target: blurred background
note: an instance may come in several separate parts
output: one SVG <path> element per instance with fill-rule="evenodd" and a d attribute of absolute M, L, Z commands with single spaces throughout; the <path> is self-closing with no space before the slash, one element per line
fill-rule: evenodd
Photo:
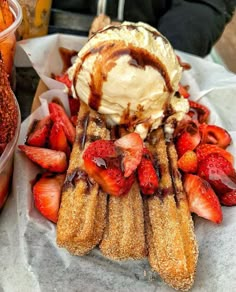
<path fill-rule="evenodd" d="M 217 43 L 212 51 L 212 56 L 213 60 L 225 66 L 230 70 L 235 73 L 236 73 L 236 14 L 235 12 L 233 18 L 231 21 L 226 27 L 223 34 Z"/>

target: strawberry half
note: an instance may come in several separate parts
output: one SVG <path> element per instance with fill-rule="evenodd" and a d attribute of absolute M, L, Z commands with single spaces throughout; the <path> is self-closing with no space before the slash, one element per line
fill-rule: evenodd
<path fill-rule="evenodd" d="M 224 157 L 225 158 L 233 165 L 234 159 L 233 155 L 229 152 L 222 148 L 216 145 L 210 144 L 202 144 L 198 146 L 196 150 L 197 157 L 199 162 L 202 160 L 204 160 L 209 154 L 213 153 L 217 153 Z"/>
<path fill-rule="evenodd" d="M 188 150 L 182 155 L 178 161 L 178 168 L 182 170 L 183 172 L 190 173 L 196 173 L 198 164 L 198 161 L 197 156 L 195 152 L 191 150 Z"/>
<path fill-rule="evenodd" d="M 207 121 L 210 113 L 209 109 L 203 105 L 194 101 L 190 100 L 189 101 L 190 109 L 190 113 L 192 109 L 193 110 L 196 112 L 197 112 L 197 119 L 199 123 L 203 123 Z"/>
<path fill-rule="evenodd" d="M 65 174 L 58 174 L 54 175 L 48 174 L 44 174 L 35 184 L 33 187 L 33 193 L 35 206 L 42 215 L 46 218 L 55 223 L 57 222 L 58 218 L 58 214 L 60 203 L 61 196 L 61 192 L 65 177 Z"/>
<path fill-rule="evenodd" d="M 29 134 L 26 141 L 27 145 L 39 147 L 44 147 L 46 144 L 48 140 L 49 134 L 51 127 L 52 122 L 50 116 L 51 115 L 49 115 L 40 120 L 36 121 L 35 122 L 31 132 Z"/>
<path fill-rule="evenodd" d="M 225 195 L 220 196 L 220 202 L 222 205 L 229 206 L 235 206 L 236 204 L 236 190 L 233 190 L 229 192 L 224 194 Z"/>
<path fill-rule="evenodd" d="M 231 142 L 231 137 L 229 133 L 224 129 L 218 126 L 214 125 L 209 125 L 204 123 L 199 126 L 199 130 L 201 134 L 201 144 L 213 144 L 225 149 Z"/>
<path fill-rule="evenodd" d="M 51 119 L 55 122 L 59 123 L 62 126 L 68 140 L 72 145 L 75 139 L 75 128 L 70 120 L 62 106 L 54 102 L 50 102 L 48 106 L 49 106 L 49 110 L 51 115 Z"/>
<path fill-rule="evenodd" d="M 138 176 L 138 180 L 141 191 L 144 195 L 151 195 L 155 193 L 157 191 L 158 187 L 158 179 L 156 171 L 153 164 L 153 161 L 151 152 L 145 147 L 144 147 L 142 155 L 142 158 L 137 170 Z"/>
<path fill-rule="evenodd" d="M 69 89 L 69 93 L 71 90 L 72 82 L 69 78 L 68 74 L 66 72 L 65 74 L 57 75 L 54 76 L 54 79 L 64 84 Z"/>
<path fill-rule="evenodd" d="M 68 165 L 66 155 L 64 152 L 55 150 L 37 147 L 24 145 L 20 145 L 18 146 L 21 151 L 25 153 L 28 158 L 43 168 L 48 170 L 52 172 L 62 172 L 66 171 Z"/>
<path fill-rule="evenodd" d="M 121 149 L 122 151 L 123 156 L 122 161 L 124 169 L 124 175 L 125 177 L 129 177 L 136 169 L 140 162 L 142 157 L 143 147 L 143 143 L 142 139 L 139 134 L 135 133 L 131 133 L 122 137 L 114 142 L 115 146 Z"/>
<path fill-rule="evenodd" d="M 190 211 L 197 214 L 199 216 L 209 220 L 215 223 L 221 223 L 223 218 L 222 211 L 218 198 L 211 187 L 209 183 L 198 176 L 190 174 L 186 174 L 184 178 L 184 187 L 188 198 Z"/>
<path fill-rule="evenodd" d="M 176 144 L 176 148 L 178 155 L 179 159 L 186 151 L 190 150 L 194 150 L 197 147 L 200 142 L 201 138 L 198 128 L 197 124 L 194 122 L 192 121 L 188 123 L 182 133 L 177 137 Z"/>
<path fill-rule="evenodd" d="M 52 127 L 49 138 L 49 143 L 50 149 L 66 152 L 68 158 L 70 154 L 70 147 L 64 131 L 62 125 L 57 122 L 55 122 Z"/>
<path fill-rule="evenodd" d="M 219 196 L 231 191 L 232 190 L 236 189 L 236 174 L 231 163 L 226 159 L 218 153 L 211 153 L 203 160 L 200 161 L 198 167 L 198 175 L 209 182 Z"/>
<path fill-rule="evenodd" d="M 124 176 L 121 166 L 121 156 L 116 152 L 116 148 L 113 141 L 109 140 L 97 140 L 89 145 L 84 152 L 83 155 L 85 169 L 89 176 L 91 176 L 101 187 L 107 194 L 118 196 L 126 194 L 130 189 L 134 181 L 134 176 L 133 174 L 126 178 Z"/>

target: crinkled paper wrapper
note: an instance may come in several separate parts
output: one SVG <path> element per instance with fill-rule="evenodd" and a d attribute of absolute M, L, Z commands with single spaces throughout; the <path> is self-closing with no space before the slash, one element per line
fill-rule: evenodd
<path fill-rule="evenodd" d="M 71 291 L 146 291 L 174 291 L 164 284 L 157 274 L 151 271 L 147 260 L 131 261 L 112 261 L 103 257 L 99 250 L 95 249 L 84 257 L 72 256 L 64 249 L 58 248 L 56 242 L 55 225 L 42 217 L 34 207 L 31 189 L 31 183 L 39 169 L 25 158 L 20 152 L 16 149 L 12 192 L 0 216 L 0 291 L 27 291 Z M 199 258 L 194 286 L 191 291 L 236 291 L 236 250 L 235 246 L 236 234 L 236 207 L 223 208 L 224 218 L 223 223 L 219 226 L 200 218 L 194 217 L 196 234 L 199 247 Z M 184 73 L 182 84 L 190 84 L 192 98 L 208 106 L 211 111 L 211 123 L 222 126 L 230 132 L 235 143 L 229 149 L 236 156 L 236 75 L 227 71 L 221 66 L 194 56 L 178 52 L 183 60 L 191 64 L 192 69 Z M 68 110 L 67 100 L 61 84 L 50 78 L 51 73 L 57 74 L 61 72 L 63 64 L 58 51 L 58 47 L 65 47 L 70 49 L 79 50 L 86 41 L 86 38 L 62 35 L 54 35 L 22 42 L 21 47 L 26 52 L 26 56 L 22 55 L 23 50 L 18 48 L 16 59 L 16 65 L 24 65 L 28 58 L 42 79 L 51 90 L 42 96 L 43 105 L 34 112 L 28 119 L 23 122 L 18 144 L 23 144 L 29 126 L 33 119 L 40 118 L 48 113 L 47 100 L 55 96 L 60 96 Z"/>

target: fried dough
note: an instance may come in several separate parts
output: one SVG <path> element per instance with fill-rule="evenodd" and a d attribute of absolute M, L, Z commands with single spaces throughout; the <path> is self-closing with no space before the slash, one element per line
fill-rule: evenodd
<path fill-rule="evenodd" d="M 144 227 L 144 220 L 142 196 L 141 196 L 137 182 L 135 182 L 132 187 L 128 194 L 123 196 L 118 197 L 112 196 L 109 197 L 108 208 L 107 221 L 103 239 L 102 240 L 100 246 L 101 251 L 103 255 L 109 258 L 117 260 L 134 259 L 138 259 L 142 258 L 146 256 L 146 249 Z"/>
<path fill-rule="evenodd" d="M 106 128 L 104 120 L 96 112 L 89 109 L 82 101 L 81 103 L 76 130 L 76 139 L 74 143 L 70 159 L 69 167 L 67 173 L 65 182 L 63 187 L 62 198 L 57 226 L 57 244 L 61 247 L 65 247 L 71 253 L 77 255 L 83 255 L 87 253 L 99 243 L 103 235 L 106 219 L 107 195 L 100 189 L 98 184 L 88 176 L 84 169 L 82 155 L 85 148 L 92 142 L 98 139 L 109 139 L 109 132 Z"/>
<path fill-rule="evenodd" d="M 194 277 L 195 273 L 198 255 L 198 250 L 193 227 L 193 223 L 189 209 L 187 199 L 182 184 L 180 174 L 177 167 L 177 155 L 173 142 L 166 143 L 163 131 L 161 128 L 152 134 L 152 139 L 150 139 L 150 149 L 157 159 L 160 177 L 160 194 L 144 199 L 145 213 L 145 222 L 149 255 L 148 258 L 151 266 L 161 277 L 164 281 L 175 289 L 186 290 L 190 289 L 194 281 Z"/>

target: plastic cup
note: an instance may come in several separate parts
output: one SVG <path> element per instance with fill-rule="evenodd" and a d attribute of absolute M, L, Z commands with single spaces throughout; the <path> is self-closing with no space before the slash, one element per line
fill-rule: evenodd
<path fill-rule="evenodd" d="M 23 17 L 23 20 L 18 30 L 18 34 L 20 39 L 25 39 L 47 35 L 50 18 L 50 14 L 52 2 L 52 0 L 46 0 L 42 1 L 36 0 L 19 0 L 20 5 L 21 5 Z"/>
<path fill-rule="evenodd" d="M 17 108 L 18 118 L 17 127 L 15 131 L 15 134 L 12 140 L 8 143 L 1 156 L 0 157 L 0 209 L 2 208 L 8 196 L 10 189 L 12 179 L 13 169 L 13 164 L 14 154 L 15 148 L 16 148 L 20 130 L 21 122 L 21 115 L 19 106 L 16 97 L 14 96 L 16 108 Z"/>
<path fill-rule="evenodd" d="M 16 40 L 16 31 L 20 24 L 22 20 L 22 11 L 18 1 L 14 0 L 10 0 L 8 1 L 9 3 L 10 9 L 13 14 L 15 19 L 13 23 L 6 29 L 4 31 L 0 32 L 0 50 L 5 66 L 5 68 L 8 74 L 11 75 L 13 65 L 14 61 L 15 52 Z"/>

